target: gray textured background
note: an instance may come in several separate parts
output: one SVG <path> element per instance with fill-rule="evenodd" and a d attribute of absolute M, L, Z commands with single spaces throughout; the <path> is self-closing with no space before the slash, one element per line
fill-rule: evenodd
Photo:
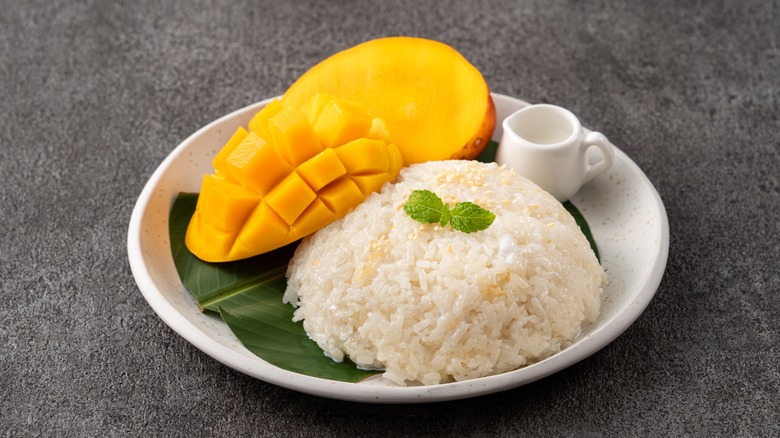
<path fill-rule="evenodd" d="M 396 1 L 344 2 L 66 2 L 0 0 L 0 436 L 100 435 L 227 436 L 298 434 L 303 436 L 464 435 L 516 436 L 737 435 L 774 436 L 780 434 L 780 93 L 780 8 L 778 1 L 618 2 L 533 1 L 455 2 Z M 470 400 L 418 406 L 376 406 L 326 400 L 269 385 L 224 367 L 180 338 L 153 313 L 134 283 L 127 260 L 126 231 L 134 202 L 155 168 L 178 143 L 207 122 L 240 107 L 282 92 L 299 75 L 326 55 L 371 38 L 396 34 L 428 37 L 450 43 L 481 69 L 493 91 L 571 108 L 586 124 L 602 131 L 646 172 L 666 204 L 671 228 L 671 246 L 666 275 L 645 314 L 617 340 L 588 359 L 546 379 L 514 390 Z"/>

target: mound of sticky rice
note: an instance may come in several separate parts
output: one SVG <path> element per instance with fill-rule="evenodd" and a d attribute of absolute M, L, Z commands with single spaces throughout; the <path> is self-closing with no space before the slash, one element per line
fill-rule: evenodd
<path fill-rule="evenodd" d="M 503 167 L 471 161 L 434 161 L 403 168 L 395 184 L 388 184 L 341 219 L 303 240 L 288 268 L 288 288 L 283 299 L 297 307 L 293 319 L 302 321 L 307 334 L 333 359 L 340 362 L 346 355 L 360 367 L 385 370 L 384 377 L 401 385 L 413 382 L 432 384 L 470 379 L 505 372 L 539 361 L 561 351 L 577 337 L 582 325 L 597 319 L 605 275 L 587 241 L 569 213 L 553 197 L 528 180 Z M 467 234 L 450 227 L 419 223 L 404 213 L 403 204 L 415 189 L 429 189 L 451 204 L 469 200 L 497 214 L 493 224 L 485 230 Z"/>

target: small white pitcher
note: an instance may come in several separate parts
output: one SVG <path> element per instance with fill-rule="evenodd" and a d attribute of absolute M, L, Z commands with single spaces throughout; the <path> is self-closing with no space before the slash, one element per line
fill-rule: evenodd
<path fill-rule="evenodd" d="M 578 118 L 571 112 L 561 107 L 547 104 L 539 104 L 526 107 L 508 116 L 503 122 L 503 135 L 496 154 L 496 162 L 507 166 L 534 182 L 561 202 L 566 201 L 578 191 L 583 185 L 608 169 L 614 161 L 614 151 L 612 145 L 601 133 L 595 132 L 585 133 Z M 601 151 L 602 159 L 593 165 L 589 163 L 585 153 L 591 147 L 596 147 Z"/>

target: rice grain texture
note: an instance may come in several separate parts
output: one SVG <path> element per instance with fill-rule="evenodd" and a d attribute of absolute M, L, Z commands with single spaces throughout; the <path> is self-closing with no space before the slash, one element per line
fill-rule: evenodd
<path fill-rule="evenodd" d="M 289 266 L 285 301 L 297 306 L 293 319 L 302 320 L 307 334 L 335 361 L 347 357 L 363 368 L 385 369 L 384 377 L 402 386 L 416 381 L 426 385 L 465 380 L 506 372 L 544 359 L 566 348 L 577 337 L 583 323 L 593 322 L 598 315 L 605 274 L 576 223 L 559 202 L 530 181 L 494 163 L 486 164 L 473 161 L 434 161 L 403 168 L 396 183 L 385 185 L 380 193 L 372 194 L 349 214 L 303 240 Z M 469 234 L 435 224 L 417 223 L 402 210 L 409 193 L 417 189 L 429 189 L 451 204 L 469 200 L 497 214 L 489 229 Z"/>

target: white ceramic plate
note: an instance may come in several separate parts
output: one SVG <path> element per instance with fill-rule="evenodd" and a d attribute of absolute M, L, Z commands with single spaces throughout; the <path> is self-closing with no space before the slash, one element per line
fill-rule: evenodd
<path fill-rule="evenodd" d="M 669 240 L 668 222 L 663 204 L 655 189 L 635 163 L 618 149 L 613 167 L 584 187 L 571 199 L 587 219 L 599 248 L 603 265 L 610 278 L 604 292 L 600 317 L 596 322 L 584 328 L 575 343 L 561 352 L 539 363 L 507 373 L 468 381 L 429 386 L 399 387 L 378 375 L 357 383 L 347 383 L 311 377 L 280 369 L 255 356 L 242 345 L 218 316 L 201 313 L 179 279 L 172 259 L 168 235 L 168 214 L 177 192 L 199 192 L 202 175 L 212 171 L 211 160 L 238 126 L 247 124 L 252 115 L 268 103 L 269 99 L 224 116 L 199 130 L 179 145 L 154 172 L 137 201 L 129 224 L 128 241 L 129 261 L 138 286 L 154 311 L 176 332 L 210 356 L 235 369 L 273 384 L 314 395 L 361 402 L 404 403 L 439 401 L 471 397 L 513 388 L 542 378 L 582 360 L 610 343 L 636 320 L 651 300 L 661 280 L 667 260 Z M 529 103 L 508 96 L 493 94 L 498 119 L 494 140 L 501 138 L 501 120 Z"/>

